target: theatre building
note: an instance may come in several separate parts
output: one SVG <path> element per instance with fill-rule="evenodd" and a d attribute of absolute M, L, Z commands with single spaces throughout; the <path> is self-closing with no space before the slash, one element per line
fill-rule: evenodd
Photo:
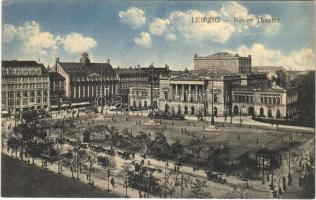
<path fill-rule="evenodd" d="M 109 60 L 107 63 L 97 63 L 91 62 L 88 53 L 85 52 L 81 54 L 80 62 L 63 62 L 56 58 L 55 71 L 63 77 L 65 78 L 65 95 L 72 103 L 86 103 L 93 102 L 97 96 L 104 95 L 109 100 L 115 95 L 117 94 L 118 86 L 118 78 L 116 75 L 115 71 L 112 67 Z"/>
<path fill-rule="evenodd" d="M 251 63 L 252 59 L 250 54 L 246 57 L 239 56 L 239 54 L 233 54 L 225 52 L 220 52 L 207 56 L 201 56 L 195 55 L 194 58 L 194 69 L 198 69 L 219 70 L 225 70 L 229 71 L 233 73 L 243 74 L 247 74 L 251 73 Z"/>
<path fill-rule="evenodd" d="M 11 61 L 2 61 L 2 79 L 1 83 L 2 95 L 2 108 L 1 106 L 2 113 L 6 113 L 10 115 L 23 111 L 28 110 L 33 110 L 46 109 L 50 107 L 50 84 L 49 75 L 47 70 L 43 64 L 38 63 L 35 61 L 20 61 L 15 60 Z"/>
<path fill-rule="evenodd" d="M 233 102 L 232 95 L 233 88 L 239 86 L 256 86 L 264 84 L 267 84 L 267 78 L 265 74 L 250 74 L 246 75 L 240 74 L 234 74 L 224 70 L 192 70 L 183 73 L 160 78 L 159 105 L 159 109 L 165 111 L 185 114 L 190 115 L 202 114 L 203 115 L 211 115 L 212 111 L 212 101 L 213 103 L 213 114 L 216 116 L 225 116 L 233 114 L 232 105 Z"/>
<path fill-rule="evenodd" d="M 275 85 L 272 85 L 272 87 L 256 87 L 242 86 L 234 88 L 232 92 L 233 100 L 233 115 L 250 115 L 258 117 L 267 118 L 274 118 L 279 119 L 290 118 L 294 117 L 297 112 L 297 106 L 298 96 L 296 88 L 291 88 L 285 89 Z"/>

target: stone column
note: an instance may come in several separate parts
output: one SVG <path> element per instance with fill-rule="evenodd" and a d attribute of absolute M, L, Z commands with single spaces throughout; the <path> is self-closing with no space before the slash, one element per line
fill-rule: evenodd
<path fill-rule="evenodd" d="M 198 85 L 195 85 L 195 102 L 199 101 L 198 100 Z"/>
<path fill-rule="evenodd" d="M 73 82 L 73 98 L 76 98 L 76 86 Z"/>
<path fill-rule="evenodd" d="M 189 84 L 189 88 L 188 91 L 189 91 L 187 96 L 188 100 L 189 103 L 191 100 L 191 94 L 192 96 L 191 91 L 191 84 Z"/>
<path fill-rule="evenodd" d="M 181 100 L 184 101 L 185 97 L 184 99 L 185 93 L 185 86 L 186 85 L 182 84 L 182 96 L 181 94 L 182 98 Z"/>
<path fill-rule="evenodd" d="M 88 82 L 87 87 L 87 94 L 88 92 L 87 97 L 90 97 L 90 82 Z"/>
<path fill-rule="evenodd" d="M 179 85 L 175 84 L 175 88 L 176 100 L 180 99 L 179 98 L 178 91 L 178 86 Z"/>
<path fill-rule="evenodd" d="M 81 98 L 81 87 L 80 82 L 78 86 L 78 90 L 79 94 L 78 92 L 78 98 Z"/>

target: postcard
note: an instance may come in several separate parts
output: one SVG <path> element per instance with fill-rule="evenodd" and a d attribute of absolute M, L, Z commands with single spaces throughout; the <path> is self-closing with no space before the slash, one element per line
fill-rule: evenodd
<path fill-rule="evenodd" d="M 35 0 L 4 0 L 2 4 L 1 71 L 1 197 L 98 198 L 122 198 L 243 199 L 315 199 L 315 75 L 316 51 L 315 42 L 316 22 L 314 1 L 205 1 L 175 0 L 167 1 Z"/>

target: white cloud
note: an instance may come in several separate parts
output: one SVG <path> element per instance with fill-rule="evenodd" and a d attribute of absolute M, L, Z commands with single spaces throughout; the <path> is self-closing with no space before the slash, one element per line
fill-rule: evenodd
<path fill-rule="evenodd" d="M 143 26 L 146 22 L 146 18 L 144 14 L 144 11 L 140 9 L 135 7 L 132 7 L 125 11 L 120 11 L 118 15 L 119 15 L 121 23 L 129 25 L 130 27 L 134 29 L 138 29 Z"/>
<path fill-rule="evenodd" d="M 68 35 L 66 35 L 63 41 L 65 51 L 66 51 L 71 54 L 80 53 L 88 50 L 97 46 L 97 42 L 94 39 L 90 37 L 86 37 L 80 34 L 81 33 L 75 33 L 75 32 Z"/>
<path fill-rule="evenodd" d="M 157 19 L 154 19 L 151 23 L 149 27 L 150 32 L 155 35 L 161 35 L 165 32 L 167 31 L 167 27 L 170 23 L 171 22 L 167 19 L 155 18 Z"/>
<path fill-rule="evenodd" d="M 202 12 L 195 10 L 189 10 L 185 12 L 179 11 L 175 11 L 171 13 L 168 18 L 170 19 L 170 31 L 178 35 L 182 35 L 185 39 L 190 40 L 199 40 L 197 41 L 209 40 L 221 43 L 225 43 L 231 36 L 235 31 L 235 27 L 229 23 L 225 22 L 215 23 L 192 23 L 192 17 L 202 17 L 206 16 L 210 17 L 214 17 L 218 16 L 218 13 L 214 11 Z"/>
<path fill-rule="evenodd" d="M 171 33 L 168 33 L 165 37 L 166 40 L 169 41 L 175 41 L 177 39 L 175 34 Z"/>
<path fill-rule="evenodd" d="M 233 16 L 234 17 L 246 17 L 248 15 L 248 11 L 247 8 L 244 7 L 236 2 L 225 2 L 222 7 L 221 10 L 221 14 L 222 12 L 224 16 L 229 17 Z"/>
<path fill-rule="evenodd" d="M 211 41 L 221 43 L 226 43 L 234 34 L 243 34 L 245 31 L 249 34 L 261 34 L 267 36 L 273 36 L 280 32 L 281 23 L 257 23 L 257 19 L 255 15 L 248 12 L 248 9 L 242 5 L 236 2 L 224 2 L 220 10 L 209 10 L 204 12 L 199 10 L 193 10 L 181 11 L 177 10 L 173 11 L 163 18 L 155 18 L 149 26 L 150 33 L 157 36 L 163 36 L 168 41 L 174 41 L 176 38 L 183 37 L 184 41 L 193 42 L 200 42 Z M 220 17 L 220 23 L 193 23 L 194 19 L 201 18 L 204 17 L 208 18 L 213 17 Z M 254 20 L 248 24 L 244 23 L 239 24 L 234 22 L 234 17 L 248 19 L 250 18 Z M 269 14 L 263 14 L 260 16 L 270 19 L 272 18 Z"/>
<path fill-rule="evenodd" d="M 5 24 L 3 29 L 4 37 L 5 42 L 10 42 L 15 39 L 19 40 L 18 48 L 22 55 L 22 57 L 33 58 L 31 59 L 36 59 L 40 57 L 54 56 L 58 48 L 58 41 L 54 35 L 48 32 L 42 32 L 40 26 L 37 22 L 33 21 L 27 21 L 22 26 L 16 27 L 10 24 Z"/>
<path fill-rule="evenodd" d="M 11 24 L 5 24 L 3 27 L 3 38 L 4 42 L 9 43 L 15 39 L 17 41 L 17 45 L 16 49 L 18 49 L 16 55 L 18 55 L 18 59 L 31 59 L 36 60 L 39 58 L 43 61 L 48 61 L 54 59 L 57 54 L 59 49 L 63 46 L 66 52 L 70 53 L 70 54 L 83 52 L 95 47 L 97 44 L 93 38 L 84 36 L 78 33 L 72 33 L 65 36 L 55 36 L 51 33 L 46 31 L 42 31 L 40 25 L 35 21 L 26 21 L 23 25 L 19 26 L 15 26 Z"/>
<path fill-rule="evenodd" d="M 249 30 L 253 33 L 253 32 L 257 31 L 257 33 L 261 33 L 266 36 L 273 36 L 279 33 L 281 27 L 281 23 L 260 23 L 256 22 L 258 21 L 255 15 L 249 13 L 247 8 L 236 2 L 225 2 L 221 8 L 221 12 L 223 16 L 230 20 L 234 20 L 234 17 L 238 17 L 239 19 L 243 18 L 244 19 L 254 19 L 251 21 L 253 22 L 248 24 L 244 23 L 238 24 L 239 23 L 234 24 L 236 27 L 238 32 L 241 32 Z M 258 15 L 258 17 L 263 17 L 266 19 L 272 19 L 272 16 L 271 16 L 267 14 L 260 14 L 262 15 Z"/>
<path fill-rule="evenodd" d="M 4 24 L 2 34 L 2 38 L 3 42 L 7 43 L 11 41 L 16 37 L 17 33 L 17 29 L 12 25 L 8 24 Z"/>
<path fill-rule="evenodd" d="M 134 39 L 135 43 L 146 48 L 148 48 L 152 46 L 152 43 L 150 34 L 147 32 L 144 32 L 140 33 L 139 37 L 138 37 Z"/>
<path fill-rule="evenodd" d="M 251 47 L 248 47 L 243 45 L 239 47 L 236 51 L 230 51 L 233 52 L 237 52 L 241 55 L 247 56 L 248 55 L 252 55 L 252 66 L 283 66 L 289 69 L 290 67 L 302 70 L 310 69 L 311 70 L 315 70 L 316 56 L 312 49 L 308 48 L 303 48 L 286 54 L 277 49 L 271 49 L 267 48 L 263 45 L 258 43 L 254 43 Z"/>

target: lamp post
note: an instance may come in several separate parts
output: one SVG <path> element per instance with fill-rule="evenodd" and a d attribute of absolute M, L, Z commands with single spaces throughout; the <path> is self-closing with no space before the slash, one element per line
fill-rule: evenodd
<path fill-rule="evenodd" d="M 289 141 L 288 145 L 289 153 L 289 160 L 288 165 L 289 169 L 287 170 L 289 170 L 288 175 L 288 185 L 291 185 L 292 184 L 291 169 L 291 162 L 290 164 L 291 160 L 290 161 L 291 157 L 290 158 L 291 153 L 290 150 L 291 152 L 291 140 L 292 138 L 289 132 Z"/>
<path fill-rule="evenodd" d="M 211 83 L 212 91 L 211 89 L 212 97 L 212 101 L 211 101 L 212 103 L 211 106 L 212 104 L 211 113 L 212 111 L 211 116 L 211 126 L 214 126 L 214 115 L 213 111 L 214 107 L 214 75 L 212 70 L 212 83 L 211 81 L 212 85 Z"/>
<path fill-rule="evenodd" d="M 154 75 L 154 69 L 153 62 L 149 67 L 149 71 L 150 83 L 150 87 L 151 103 L 151 119 L 153 119 L 153 114 L 154 110 L 153 103 L 153 91 Z"/>

